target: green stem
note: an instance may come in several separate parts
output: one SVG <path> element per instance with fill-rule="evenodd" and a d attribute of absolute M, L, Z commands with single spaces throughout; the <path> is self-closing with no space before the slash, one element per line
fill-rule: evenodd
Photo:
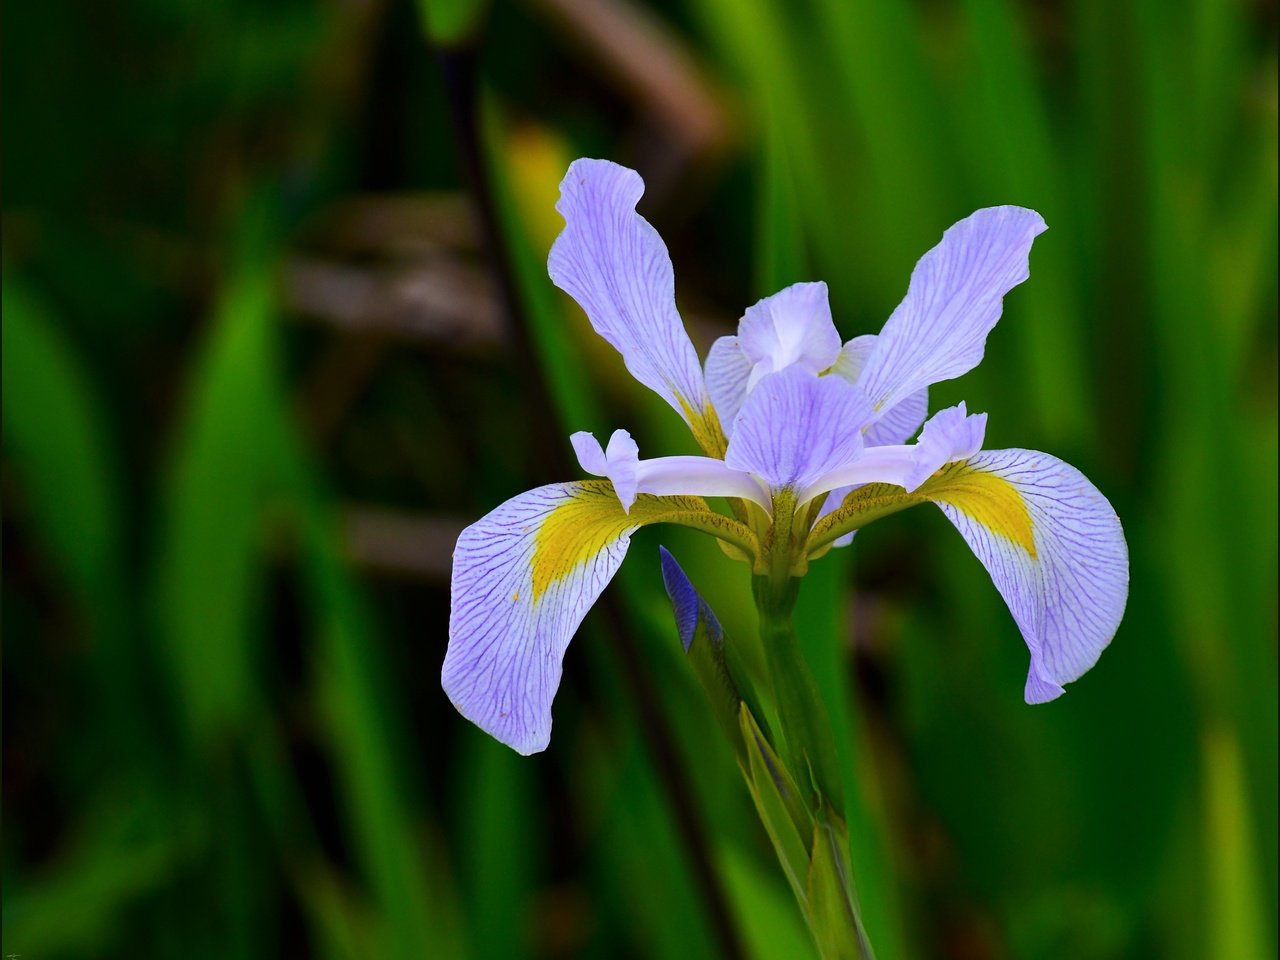
<path fill-rule="evenodd" d="M 761 636 L 773 685 L 786 761 L 797 777 L 816 826 L 810 867 L 808 917 L 823 957 L 850 960 L 873 960 L 873 953 L 860 920 L 853 882 L 847 830 L 843 817 L 844 796 L 837 751 L 825 705 L 794 631 L 792 616 L 800 579 L 791 577 L 784 562 L 773 564 L 768 574 L 753 578 L 753 592 L 759 613 Z M 836 890 L 837 908 L 818 908 L 826 890 Z M 775 509 L 775 530 L 781 512 Z M 772 555 L 787 554 L 786 550 L 775 550 Z"/>

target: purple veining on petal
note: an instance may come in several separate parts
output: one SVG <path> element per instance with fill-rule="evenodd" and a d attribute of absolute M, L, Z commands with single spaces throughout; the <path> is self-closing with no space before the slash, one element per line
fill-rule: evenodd
<path fill-rule="evenodd" d="M 1092 666 L 1113 637 L 1122 618 L 1128 594 L 1129 569 L 1127 549 L 1120 522 L 1109 502 L 1078 470 L 1052 456 L 1035 451 L 1014 449 L 983 452 L 966 462 L 969 468 L 1002 478 L 1019 493 L 1030 517 L 1036 550 L 1034 559 L 1019 545 L 994 532 L 952 504 L 938 504 L 985 567 L 1008 606 L 1030 650 L 1031 662 L 1025 694 L 1028 703 L 1043 702 L 1060 694 L 1063 685 L 1078 678 Z"/>
<path fill-rule="evenodd" d="M 628 547 L 632 526 L 572 571 L 554 580 L 535 601 L 532 574 L 538 532 L 547 517 L 581 491 L 581 484 L 565 483 L 541 487 L 512 498 L 462 532 L 454 552 L 448 646 L 442 670 L 442 685 L 459 712 L 496 738 L 524 755 L 540 751 L 547 747 L 552 726 L 551 705 L 559 684 L 565 650 L 586 613 L 620 566 Z"/>
<path fill-rule="evenodd" d="M 925 387 L 907 396 L 902 400 L 878 412 L 877 418 L 864 432 L 866 446 L 894 445 L 906 443 L 919 429 L 928 415 L 928 389 Z M 876 335 L 864 335 L 852 339 L 843 346 L 837 359 L 830 372 L 841 377 L 857 385 L 868 357 L 878 339 Z"/>
<path fill-rule="evenodd" d="M 645 188 L 637 172 L 605 160 L 580 159 L 572 163 L 561 184 L 561 197 L 556 206 L 567 224 L 550 251 L 548 266 L 552 281 L 580 304 L 597 332 L 621 353 L 630 374 L 662 396 L 683 417 L 701 414 L 709 402 L 700 364 L 675 305 L 673 267 L 659 233 L 634 209 Z"/>
<path fill-rule="evenodd" d="M 818 377 L 795 365 L 764 378 L 748 396 L 736 423 L 724 462 L 733 469 L 749 472 L 765 480 L 774 491 L 789 487 L 803 488 L 814 479 L 844 463 L 856 460 L 863 447 L 862 427 L 871 410 L 860 389 L 837 377 Z"/>
<path fill-rule="evenodd" d="M 840 337 L 832 319 L 826 284 L 820 281 L 793 284 L 749 307 L 739 323 L 738 342 L 744 356 L 753 364 L 747 387 L 748 393 L 764 376 L 795 365 L 814 374 L 824 371 L 835 362 L 841 348 Z"/>
<path fill-rule="evenodd" d="M 1043 219 L 1033 210 L 1011 206 L 982 209 L 947 229 L 940 243 L 922 257 L 914 269 L 906 296 L 886 323 L 866 361 L 859 382 L 877 411 L 886 412 L 915 392 L 934 383 L 960 376 L 981 362 L 987 336 L 1001 315 L 1004 294 L 1029 277 L 1028 255 L 1035 237 L 1046 229 Z"/>
<path fill-rule="evenodd" d="M 725 336 L 719 338 L 713 343 L 706 360 L 705 377 L 707 388 L 727 438 L 731 438 L 734 421 L 747 394 L 747 386 L 752 370 L 752 364 L 743 351 L 737 336 Z"/>

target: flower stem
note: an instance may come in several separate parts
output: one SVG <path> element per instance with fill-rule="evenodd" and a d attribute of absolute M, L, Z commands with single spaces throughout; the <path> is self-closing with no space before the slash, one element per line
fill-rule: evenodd
<path fill-rule="evenodd" d="M 805 915 L 823 957 L 847 960 L 873 960 L 874 955 L 861 923 L 854 886 L 844 813 L 843 785 L 830 720 L 815 680 L 804 657 L 791 620 L 800 581 L 780 567 L 753 579 L 753 592 L 759 613 L 761 638 L 773 684 L 787 765 L 792 769 L 814 823 Z"/>

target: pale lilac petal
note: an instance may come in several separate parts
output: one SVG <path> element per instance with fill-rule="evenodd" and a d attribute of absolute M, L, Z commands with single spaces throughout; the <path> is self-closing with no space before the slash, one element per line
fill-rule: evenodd
<path fill-rule="evenodd" d="M 1127 549 L 1120 522 L 1109 502 L 1078 470 L 1050 455 L 1034 451 L 1015 449 L 983 452 L 960 465 L 934 488 L 920 490 L 935 500 L 983 564 L 1019 626 L 1032 657 L 1024 698 L 1030 703 L 1044 702 L 1061 694 L 1063 685 L 1082 676 L 1096 661 L 1119 627 L 1127 599 L 1129 574 Z"/>
<path fill-rule="evenodd" d="M 858 486 L 872 482 L 894 484 L 912 492 L 945 464 L 972 457 L 980 450 L 985 434 L 986 414 L 968 416 L 963 403 L 941 411 L 927 422 L 918 443 L 908 445 L 888 445 L 865 448 L 859 456 L 817 477 L 801 490 L 799 497 L 801 503 L 826 492 L 841 489 L 845 495 Z M 828 513 L 840 505 L 829 497 L 821 515 Z"/>
<path fill-rule="evenodd" d="M 637 468 L 638 492 L 664 496 L 696 495 L 741 498 L 755 502 L 767 509 L 771 509 L 771 499 L 767 489 L 749 473 L 731 468 L 724 461 L 714 458 L 694 456 L 672 456 L 639 461 Z"/>
<path fill-rule="evenodd" d="M 638 446 L 626 430 L 614 430 L 607 449 L 603 451 L 591 433 L 577 432 L 571 438 L 581 466 L 588 472 L 611 480 L 624 511 L 629 511 L 640 492 L 662 496 L 715 496 L 749 499 L 769 509 L 772 504 L 767 489 L 748 473 L 729 468 L 722 459 L 697 456 L 675 456 L 641 460 L 638 456 Z"/>
<path fill-rule="evenodd" d="M 877 411 L 886 411 L 915 392 L 934 383 L 960 376 L 982 361 L 986 337 L 999 318 L 1005 293 L 1029 277 L 1028 258 L 1033 239 L 1047 228 L 1039 214 L 1026 208 L 1005 206 L 981 209 L 948 229 L 939 244 L 923 256 L 914 269 L 906 296 L 886 323 L 865 364 L 859 382 Z"/>
<path fill-rule="evenodd" d="M 911 394 L 892 406 L 877 412 L 877 418 L 864 432 L 865 441 L 868 446 L 895 445 L 904 443 L 916 434 L 928 414 L 928 391 L 927 386 Z M 852 383 L 858 383 L 867 359 L 878 338 L 874 335 L 865 335 L 854 338 L 845 344 L 830 372 L 840 376 Z"/>
<path fill-rule="evenodd" d="M 639 175 L 634 171 L 605 160 L 579 159 L 572 163 L 561 184 L 561 197 L 556 207 L 567 223 L 551 249 L 548 266 L 551 280 L 580 304 L 597 332 L 620 352 L 631 375 L 663 397 L 691 426 L 702 417 L 709 403 L 698 358 L 675 306 L 672 265 L 665 246 L 656 230 L 634 210 L 645 188 Z"/>
<path fill-rule="evenodd" d="M 612 434 L 607 449 L 602 449 L 592 434 L 585 432 L 574 433 L 570 438 L 581 465 L 585 471 L 594 475 L 609 478 L 624 510 L 629 511 L 639 491 L 638 482 L 638 446 L 627 430 L 618 429 Z"/>
<path fill-rule="evenodd" d="M 856 487 L 869 483 L 887 483 L 905 487 L 909 479 L 916 470 L 918 462 L 916 445 L 887 445 L 878 447 L 866 447 L 858 455 L 811 479 L 809 483 L 800 489 L 797 502 L 803 503 L 820 495 L 843 488 L 846 494 Z"/>
<path fill-rule="evenodd" d="M 753 365 L 743 352 L 737 336 L 725 336 L 719 338 L 713 343 L 706 360 L 705 369 L 706 386 L 727 438 L 731 437 L 733 423 L 747 394 L 747 386 Z"/>
<path fill-rule="evenodd" d="M 585 431 L 578 431 L 571 435 L 570 440 L 580 465 L 584 471 L 596 476 L 605 476 L 607 469 L 607 460 L 604 450 L 592 433 Z"/>
<path fill-rule="evenodd" d="M 512 498 L 462 532 L 454 553 L 448 647 L 442 670 L 442 685 L 459 712 L 493 736 L 524 755 L 540 751 L 548 745 L 551 728 L 551 704 L 559 684 L 564 653 L 585 614 L 614 575 L 625 556 L 631 534 L 642 524 L 623 515 L 608 485 L 594 482 L 547 485 Z"/>
<path fill-rule="evenodd" d="M 785 488 L 802 489 L 819 476 L 856 459 L 863 450 L 862 426 L 870 414 L 869 403 L 858 388 L 837 377 L 818 377 L 796 365 L 765 377 L 748 396 L 737 419 L 724 462 L 733 469 L 752 473 L 764 480 L 775 492 Z"/>
<path fill-rule="evenodd" d="M 926 422 L 915 447 L 916 465 L 907 477 L 904 486 L 909 491 L 913 491 L 934 473 L 948 463 L 971 458 L 981 450 L 985 436 L 987 413 L 968 415 L 964 401 L 955 406 L 941 410 Z"/>
<path fill-rule="evenodd" d="M 738 341 L 743 353 L 753 366 L 747 387 L 749 392 L 764 376 L 795 365 L 815 374 L 825 371 L 835 362 L 841 348 L 840 338 L 830 311 L 827 286 L 821 281 L 794 284 L 748 308 L 739 324 Z"/>

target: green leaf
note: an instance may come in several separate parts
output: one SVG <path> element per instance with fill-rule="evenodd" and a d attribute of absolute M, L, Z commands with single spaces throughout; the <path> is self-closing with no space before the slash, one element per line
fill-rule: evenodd
<path fill-rule="evenodd" d="M 3 317 L 4 451 L 22 483 L 22 496 L 42 540 L 95 627 L 106 626 L 124 589 L 122 581 L 121 509 L 116 473 L 103 412 L 106 404 L 95 393 L 79 358 L 63 337 L 43 302 L 8 278 L 3 285 Z"/>
<path fill-rule="evenodd" d="M 812 820 L 805 809 L 793 778 L 766 740 L 747 706 L 743 703 L 740 708 L 741 738 L 746 743 L 749 766 L 744 772 L 761 820 L 773 844 L 781 865 L 798 901 L 803 904 L 806 898 L 805 878 L 808 872 L 809 858 L 803 838 L 812 828 Z"/>
<path fill-rule="evenodd" d="M 198 740 L 244 723 L 247 708 L 257 697 L 252 641 L 267 547 L 266 522 L 278 457 L 278 421 L 271 416 L 284 407 L 275 376 L 273 326 L 275 318 L 273 275 L 263 262 L 247 258 L 227 286 L 193 376 L 170 471 L 156 570 L 160 625 L 178 699 L 185 711 L 188 730 Z"/>
<path fill-rule="evenodd" d="M 846 891 L 846 882 L 842 877 L 844 859 L 839 850 L 844 841 L 828 823 L 820 822 L 815 824 L 812 837 L 812 852 L 806 887 L 810 929 L 814 935 L 824 960 L 867 960 L 871 955 L 869 949 L 864 952 L 859 946 L 856 921 Z"/>

